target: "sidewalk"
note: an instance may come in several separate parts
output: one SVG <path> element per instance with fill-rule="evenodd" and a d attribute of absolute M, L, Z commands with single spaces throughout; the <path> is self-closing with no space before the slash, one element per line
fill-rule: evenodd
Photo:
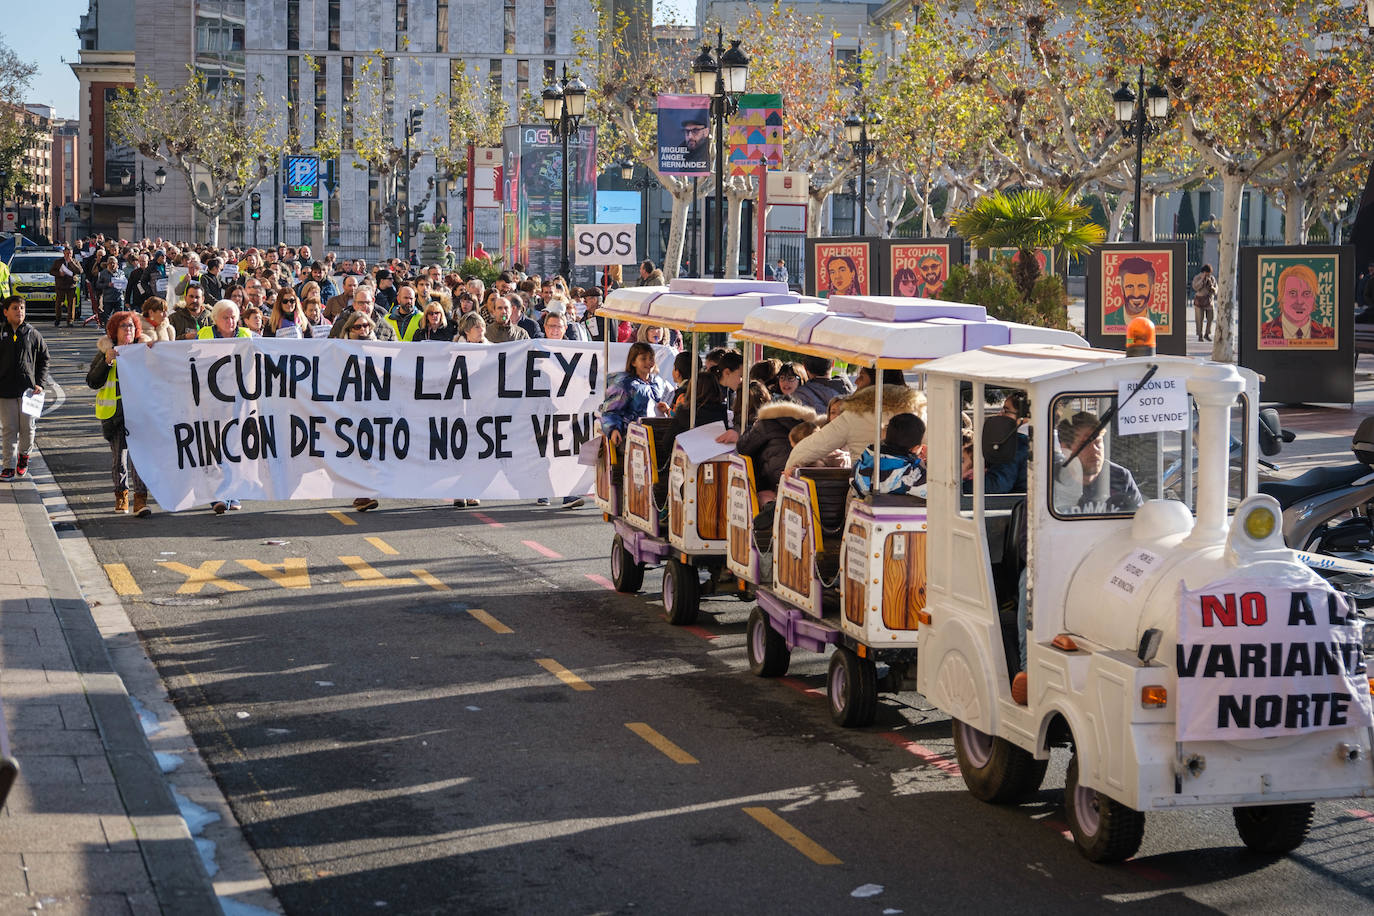
<path fill-rule="evenodd" d="M 0 912 L 26 912 L 218 914 L 222 911 L 197 849 L 176 806 L 136 714 L 62 550 L 46 510 L 32 482 L 26 480 L 0 486 L 0 698 L 21 772 L 0 818 Z"/>

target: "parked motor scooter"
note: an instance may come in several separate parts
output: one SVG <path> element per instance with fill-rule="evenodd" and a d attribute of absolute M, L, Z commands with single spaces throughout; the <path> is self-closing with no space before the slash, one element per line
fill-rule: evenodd
<path fill-rule="evenodd" d="M 1283 512 L 1283 531 L 1287 544 L 1293 549 L 1317 553 L 1356 551 L 1366 551 L 1374 546 L 1374 522 L 1371 518 L 1371 510 L 1374 506 L 1374 416 L 1363 420 L 1352 438 L 1351 449 L 1358 462 L 1348 464 L 1317 467 L 1289 480 L 1268 480 L 1259 485 L 1259 491 L 1277 499 Z M 1266 409 L 1262 414 L 1274 413 Z"/>

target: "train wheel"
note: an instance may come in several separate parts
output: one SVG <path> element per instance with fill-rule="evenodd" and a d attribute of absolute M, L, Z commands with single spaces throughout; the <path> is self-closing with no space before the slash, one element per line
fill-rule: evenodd
<path fill-rule="evenodd" d="M 1048 760 L 1037 760 L 1033 755 L 1002 738 L 989 735 L 955 718 L 952 722 L 953 740 L 961 775 L 970 793 L 980 800 L 995 804 L 1014 804 L 1023 801 L 1039 789 L 1047 770 Z"/>
<path fill-rule="evenodd" d="M 790 651 L 783 636 L 773 629 L 766 614 L 757 606 L 749 615 L 747 627 L 747 647 L 750 670 L 756 676 L 768 678 L 781 676 L 786 673 L 790 664 Z"/>
<path fill-rule="evenodd" d="M 664 567 L 662 583 L 662 594 L 668 621 L 672 624 L 678 626 L 690 625 L 696 621 L 700 605 L 700 584 L 696 568 L 675 559 L 669 559 Z"/>
<path fill-rule="evenodd" d="M 613 540 L 610 558 L 612 581 L 617 591 L 624 593 L 634 593 L 639 591 L 642 585 L 644 576 L 644 565 L 636 561 L 624 545 L 622 536 L 617 534 Z"/>
<path fill-rule="evenodd" d="M 872 724 L 876 714 L 877 700 L 876 667 L 871 660 L 859 657 L 856 653 L 845 647 L 839 647 L 832 656 L 828 670 L 827 689 L 831 715 L 836 724 L 846 727 L 863 727 Z"/>
<path fill-rule="evenodd" d="M 1123 861 L 1136 853 L 1143 838 L 1145 815 L 1113 800 L 1095 790 L 1080 785 L 1078 778 L 1078 761 L 1076 752 L 1069 764 L 1065 788 L 1065 804 L 1068 823 L 1080 852 L 1088 859 L 1096 863 L 1113 863 Z"/>
<path fill-rule="evenodd" d="M 1244 844 L 1253 851 L 1266 854 L 1281 855 L 1295 850 L 1306 838 L 1310 829 L 1314 811 L 1313 803 L 1299 803 L 1268 806 L 1238 806 L 1233 809 L 1233 815 L 1237 829 Z"/>

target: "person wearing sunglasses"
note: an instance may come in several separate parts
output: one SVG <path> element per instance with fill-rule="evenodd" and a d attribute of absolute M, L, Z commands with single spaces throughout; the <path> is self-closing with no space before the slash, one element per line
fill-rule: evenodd
<path fill-rule="evenodd" d="M 338 324 L 341 328 L 338 338 L 348 341 L 372 341 L 377 339 L 374 333 L 377 326 L 369 314 L 359 311 L 349 311 Z M 353 508 L 359 512 L 366 512 L 377 508 L 379 504 L 378 500 L 372 497 L 358 497 L 353 500 Z"/>

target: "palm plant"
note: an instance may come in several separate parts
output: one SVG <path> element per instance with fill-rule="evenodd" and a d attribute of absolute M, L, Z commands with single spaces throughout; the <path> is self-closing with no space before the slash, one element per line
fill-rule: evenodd
<path fill-rule="evenodd" d="M 1029 298 L 1041 274 L 1035 251 L 1046 248 L 1072 256 L 1084 254 L 1105 239 L 1105 229 L 1091 221 L 1089 207 L 1074 203 L 1067 194 L 1055 194 L 1043 188 L 1010 192 L 998 192 L 984 196 L 954 216 L 952 223 L 958 233 L 975 245 L 990 248 L 1015 247 L 1019 252 L 1012 269 L 1012 275 L 1025 296 Z"/>

